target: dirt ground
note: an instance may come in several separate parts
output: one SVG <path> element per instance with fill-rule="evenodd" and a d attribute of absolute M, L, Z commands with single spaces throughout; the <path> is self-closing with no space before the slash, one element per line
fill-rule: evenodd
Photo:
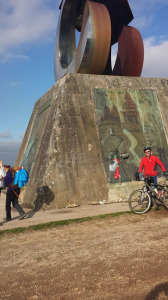
<path fill-rule="evenodd" d="M 37 300 L 104 300 L 128 300 L 140 299 L 147 300 L 157 299 L 162 300 L 168 299 L 168 211 L 162 209 L 158 211 L 151 211 L 146 214 L 141 216 L 124 214 L 118 217 L 89 221 L 85 223 L 68 225 L 48 230 L 27 232 L 19 234 L 7 234 L 0 239 L 0 300 Z"/>

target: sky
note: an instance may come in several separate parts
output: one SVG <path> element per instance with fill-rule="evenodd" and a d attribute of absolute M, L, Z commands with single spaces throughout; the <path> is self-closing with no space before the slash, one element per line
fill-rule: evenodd
<path fill-rule="evenodd" d="M 31 116 L 35 103 L 55 82 L 54 75 L 54 59 L 55 43 L 57 24 L 59 16 L 59 8 L 60 0 L 0 0 L 0 159 L 6 164 L 14 165 L 14 163 Z M 129 25 L 138 28 L 143 38 L 145 55 L 142 77 L 153 77 L 168 78 L 168 61 L 167 57 L 168 49 L 168 0 L 128 0 L 135 19 Z M 112 57 L 113 64 L 116 57 Z"/>

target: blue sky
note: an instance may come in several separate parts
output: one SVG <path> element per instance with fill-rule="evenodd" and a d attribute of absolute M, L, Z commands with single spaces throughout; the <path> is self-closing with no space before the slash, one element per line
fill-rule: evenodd
<path fill-rule="evenodd" d="M 59 12 L 58 6 L 61 0 L 0 0 L 0 158 L 4 163 L 13 165 L 15 160 L 31 115 L 35 103 L 54 83 L 54 52 L 56 31 Z M 168 0 L 131 0 L 129 3 L 134 16 L 134 20 L 129 25 L 136 27 L 140 32 L 144 41 L 145 55 L 142 77 L 168 77 L 168 61 L 167 57 L 168 49 Z"/>

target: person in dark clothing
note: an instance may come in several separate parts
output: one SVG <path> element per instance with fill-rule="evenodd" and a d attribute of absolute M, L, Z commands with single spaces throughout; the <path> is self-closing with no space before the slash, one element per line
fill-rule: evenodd
<path fill-rule="evenodd" d="M 19 188 L 13 184 L 14 178 L 16 172 L 16 168 L 10 168 L 7 172 L 5 177 L 4 178 L 4 186 L 9 187 L 7 188 L 6 201 L 6 221 L 10 221 L 11 219 L 11 202 L 13 206 L 16 209 L 20 215 L 19 220 L 21 220 L 27 216 L 26 214 L 18 202 L 18 198 L 20 193 L 20 188 Z"/>

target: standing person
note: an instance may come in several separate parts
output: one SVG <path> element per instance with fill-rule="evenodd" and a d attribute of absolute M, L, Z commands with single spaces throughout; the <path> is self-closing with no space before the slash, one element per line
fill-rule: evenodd
<path fill-rule="evenodd" d="M 7 174 L 7 171 L 12 167 L 9 165 L 4 165 L 4 168 Z"/>
<path fill-rule="evenodd" d="M 3 166 L 3 163 L 0 159 L 0 198 L 1 196 L 1 191 L 4 185 L 4 177 L 6 176 L 6 172 Z"/>
<path fill-rule="evenodd" d="M 143 173 L 142 172 L 144 168 L 144 177 L 151 176 L 154 178 L 154 184 L 157 189 L 157 175 L 156 164 L 158 164 L 163 172 L 164 174 L 166 171 L 166 170 L 163 164 L 157 156 L 152 155 L 151 151 L 151 147 L 147 146 L 144 149 L 145 156 L 142 158 L 139 169 L 139 173 Z"/>
<path fill-rule="evenodd" d="M 2 189 L 4 186 L 4 177 L 6 176 L 6 172 L 3 166 L 3 163 L 0 159 L 0 199 L 1 197 L 1 193 Z M 0 226 L 2 226 L 2 222 L 0 222 Z"/>
<path fill-rule="evenodd" d="M 18 188 L 18 186 L 13 184 L 14 178 L 17 168 L 11 168 L 7 171 L 6 176 L 4 179 L 4 185 L 9 188 L 7 188 L 6 201 L 6 221 L 10 221 L 11 219 L 11 202 L 13 206 L 18 211 L 20 215 L 19 220 L 21 220 L 27 216 L 26 214 L 18 202 L 18 198 L 20 193 L 20 188 Z"/>

